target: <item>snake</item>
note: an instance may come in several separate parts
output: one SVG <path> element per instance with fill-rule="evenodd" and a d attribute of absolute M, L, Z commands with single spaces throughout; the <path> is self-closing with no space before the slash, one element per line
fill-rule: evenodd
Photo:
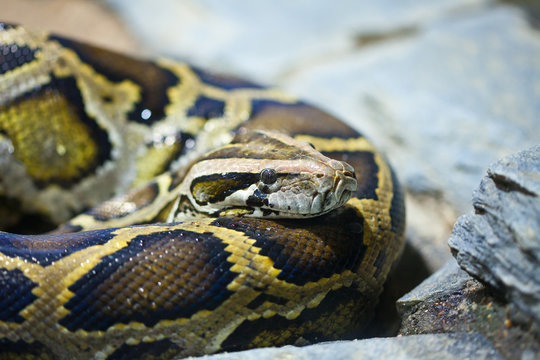
<path fill-rule="evenodd" d="M 211 72 L 184 62 L 162 58 L 149 61 L 24 26 L 0 23 L 0 230 L 0 352 L 1 359 L 167 359 L 260 347 L 311 343 L 355 336 L 368 326 L 387 276 L 399 258 L 404 243 L 405 201 L 396 176 L 383 155 L 358 131 L 328 113 L 278 89 L 233 76 Z"/>

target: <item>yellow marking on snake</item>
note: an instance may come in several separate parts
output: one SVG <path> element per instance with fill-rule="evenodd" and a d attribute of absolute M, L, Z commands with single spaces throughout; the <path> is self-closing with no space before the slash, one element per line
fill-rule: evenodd
<path fill-rule="evenodd" d="M 323 138 L 303 134 L 295 136 L 295 140 L 304 141 L 313 144 L 317 150 L 324 152 L 325 151 L 347 151 L 351 152 L 362 151 L 374 151 L 374 148 L 364 137 L 356 138 L 343 139 L 339 138 Z"/>

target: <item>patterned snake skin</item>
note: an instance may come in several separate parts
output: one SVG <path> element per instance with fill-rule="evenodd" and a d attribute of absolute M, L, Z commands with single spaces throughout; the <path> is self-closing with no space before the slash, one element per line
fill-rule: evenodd
<path fill-rule="evenodd" d="M 19 26 L 0 24 L 0 229 L 34 233 L 40 224 L 65 224 L 55 233 L 44 235 L 18 235 L 0 231 L 0 359 L 163 359 L 248 348 L 336 339 L 366 326 L 387 276 L 403 248 L 404 202 L 396 178 L 386 161 L 361 134 L 326 113 L 276 89 L 263 87 L 234 77 L 212 74 L 187 64 L 169 60 L 145 61 Z M 235 134 L 248 130 L 279 131 L 297 140 L 308 142 L 325 156 L 353 165 L 358 184 L 355 195 L 343 206 L 323 216 L 307 219 L 279 219 L 232 216 L 206 216 L 177 223 L 166 223 L 174 203 L 171 195 L 188 167 L 208 151 L 230 143 Z"/>

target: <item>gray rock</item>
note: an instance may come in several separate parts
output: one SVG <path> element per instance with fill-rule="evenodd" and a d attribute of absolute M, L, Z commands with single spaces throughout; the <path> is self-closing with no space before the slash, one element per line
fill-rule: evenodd
<path fill-rule="evenodd" d="M 455 260 L 451 259 L 447 264 L 425 280 L 411 291 L 400 298 L 396 303 L 399 313 L 403 314 L 411 312 L 414 306 L 434 298 L 441 298 L 460 291 L 464 288 L 466 282 L 472 278 L 467 273 L 459 268 Z"/>
<path fill-rule="evenodd" d="M 491 166 L 473 197 L 474 211 L 459 218 L 454 228 L 449 244 L 460 266 L 475 277 L 499 290 L 509 301 L 517 306 L 522 312 L 531 317 L 540 325 L 540 145 L 503 159 Z"/>
<path fill-rule="evenodd" d="M 476 298 L 484 297 L 483 286 L 470 277 L 466 272 L 459 268 L 454 260 L 450 260 L 446 265 L 428 278 L 410 292 L 399 299 L 396 304 L 403 321 L 399 331 L 400 335 L 406 335 L 430 333 L 465 332 L 474 332 L 481 329 L 474 328 L 475 322 L 479 316 L 472 311 L 472 307 L 476 309 L 477 305 L 473 306 Z M 505 307 L 502 305 L 497 308 Z"/>
<path fill-rule="evenodd" d="M 439 333 L 481 333 L 506 359 L 524 359 L 528 356 L 540 357 L 540 335 L 535 332 L 533 328 L 513 322 L 508 316 L 511 311 L 510 307 L 499 298 L 495 297 L 488 288 L 473 278 L 456 264 L 455 260 L 451 260 L 442 268 L 409 293 L 405 295 L 397 301 L 398 310 L 403 317 L 399 334 L 406 336 L 418 334 Z"/>
<path fill-rule="evenodd" d="M 397 30 L 436 20 L 445 14 L 477 8 L 488 2 L 487 0 L 440 0 L 435 2 L 427 0 L 406 1 L 387 0 L 375 2 L 350 0 L 321 1 L 314 4 L 310 0 L 259 2 L 232 0 L 225 2 L 218 0 L 161 0 L 157 2 L 134 0 L 127 2 L 119 0 L 105 0 L 107 4 L 116 10 L 133 32 L 137 34 L 146 44 L 145 48 L 152 54 L 159 54 L 189 59 L 197 64 L 224 71 L 238 73 L 266 83 L 275 84 L 278 77 L 287 77 L 292 73 L 333 57 L 342 55 L 354 50 L 360 38 L 365 39 L 366 35 L 392 33 Z"/>
<path fill-rule="evenodd" d="M 449 203 L 461 213 L 470 210 L 470 192 L 477 184 L 487 166 L 502 157 L 538 143 L 538 114 L 540 110 L 540 89 L 537 81 L 540 77 L 540 63 L 534 59 L 540 59 L 540 37 L 530 28 L 525 15 L 515 8 L 500 6 L 480 12 L 464 13 L 458 16 L 426 24 L 413 35 L 400 38 L 390 38 L 329 62 L 319 64 L 289 77 L 284 85 L 294 93 L 323 106 L 366 133 L 381 148 L 388 154 L 406 188 L 416 194 L 432 194 Z"/>
<path fill-rule="evenodd" d="M 344 341 L 320 344 L 303 347 L 286 346 L 281 348 L 272 348 L 260 349 L 243 352 L 219 354 L 210 356 L 206 356 L 198 359 L 218 360 L 237 360 L 292 359 L 300 360 L 317 359 L 329 360 L 340 359 L 358 359 L 369 360 L 388 359 L 403 360 L 424 359 L 453 360 L 457 358 L 466 359 L 491 359 L 500 360 L 504 359 L 489 343 L 481 334 L 474 334 L 456 333 L 458 334 L 438 334 L 420 335 L 395 338 L 379 338 L 356 341 Z"/>

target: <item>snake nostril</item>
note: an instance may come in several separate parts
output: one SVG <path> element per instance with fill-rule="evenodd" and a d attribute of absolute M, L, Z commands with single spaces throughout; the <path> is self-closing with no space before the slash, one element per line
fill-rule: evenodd
<path fill-rule="evenodd" d="M 356 179 L 356 177 L 355 172 L 348 171 L 344 171 L 344 175 L 348 177 L 352 177 L 352 178 Z"/>

